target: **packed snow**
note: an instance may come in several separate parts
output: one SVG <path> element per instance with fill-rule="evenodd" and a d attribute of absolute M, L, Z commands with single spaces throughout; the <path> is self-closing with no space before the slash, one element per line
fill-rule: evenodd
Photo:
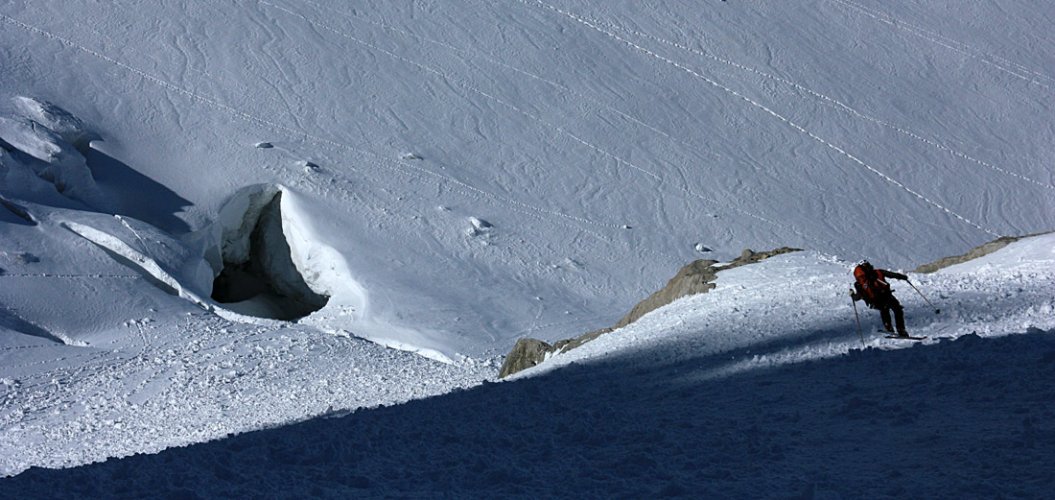
<path fill-rule="evenodd" d="M 846 264 L 814 253 L 791 254 L 721 273 L 715 291 L 679 300 L 627 326 L 498 384 L 490 384 L 395 406 L 324 414 L 322 418 L 202 444 L 66 470 L 34 469 L 0 483 L 4 497 L 43 496 L 47 491 L 89 496 L 290 497 L 679 497 L 791 498 L 972 497 L 1044 498 L 1055 490 L 1050 464 L 1055 436 L 1055 280 L 1055 234 L 1022 241 L 990 256 L 928 276 L 909 275 L 942 309 L 938 317 L 927 303 L 900 290 L 912 332 L 929 336 L 922 342 L 882 339 L 874 311 L 864 312 L 864 346 L 857 333 L 843 285 L 850 279 Z M 216 405 L 196 409 L 217 425 L 255 406 L 253 394 L 240 394 L 241 378 L 271 379 L 259 366 L 282 351 L 287 360 L 300 350 L 265 334 L 249 341 L 267 350 L 239 354 L 240 365 L 218 370 L 193 391 L 208 390 Z M 316 382 L 294 374 L 300 403 L 281 401 L 292 406 L 362 381 L 346 378 Z M 94 432 L 118 440 L 124 427 L 143 427 L 132 405 Z M 310 369 L 317 372 L 347 351 L 318 353 Z M 217 355 L 246 341 L 212 347 Z"/>
<path fill-rule="evenodd" d="M 679 353 L 692 357 L 733 353 L 726 362 L 716 361 L 693 376 L 716 377 L 785 364 L 845 355 L 853 349 L 897 347 L 907 341 L 885 339 L 878 313 L 858 302 L 854 307 L 849 296 L 852 264 L 819 254 L 801 252 L 774 257 L 753 265 L 723 271 L 718 275 L 717 288 L 706 294 L 686 297 L 610 335 L 605 335 L 576 349 L 556 355 L 517 376 L 527 376 L 571 364 L 627 356 L 634 352 L 662 352 L 663 361 L 677 361 Z M 1055 328 L 1055 234 L 1026 239 L 998 252 L 930 274 L 907 274 L 920 292 L 905 282 L 890 280 L 905 310 L 907 329 L 912 336 L 928 337 L 921 343 L 932 344 L 965 335 L 988 337 Z M 857 308 L 861 323 L 859 334 L 853 308 Z"/>
<path fill-rule="evenodd" d="M 996 237 L 1048 230 L 1055 203 L 1053 100 L 1055 42 L 1043 37 L 1054 13 L 1025 4 L 959 6 L 957 2 L 868 2 L 829 0 L 800 5 L 783 2 L 680 2 L 660 9 L 635 2 L 580 3 L 525 0 L 348 4 L 312 0 L 277 0 L 211 4 L 178 2 L 136 5 L 59 2 L 7 3 L 0 12 L 0 41 L 7 64 L 0 77 L 7 123 L 38 123 L 31 150 L 55 146 L 68 130 L 86 131 L 92 147 L 80 147 L 103 198 L 89 207 L 147 222 L 177 237 L 214 225 L 221 208 L 248 185 L 282 185 L 299 206 L 299 227 L 309 227 L 367 295 L 370 308 L 326 327 L 453 358 L 499 355 L 521 335 L 552 339 L 606 325 L 696 254 L 698 242 L 726 260 L 743 250 L 794 246 L 852 258 L 862 255 L 901 268 L 954 254 Z M 65 183 L 81 201 L 93 199 L 90 179 L 71 168 Z M 481 236 L 470 218 L 488 221 L 495 229 Z M 26 199 L 25 191 L 5 189 L 5 196 Z"/>
<path fill-rule="evenodd" d="M 873 469 L 858 484 L 806 456 L 846 450 L 817 429 L 763 446 L 705 436 L 775 436 L 777 420 L 832 404 L 845 410 L 821 419 L 827 427 L 861 423 L 868 408 L 892 398 L 902 422 L 924 422 L 910 438 L 931 449 L 964 452 L 970 433 L 998 432 L 987 447 L 1050 460 L 1050 390 L 1008 381 L 1050 369 L 1050 356 L 1016 362 L 1015 349 L 1051 349 L 1053 237 L 1035 236 L 984 258 L 929 275 L 909 275 L 942 314 L 905 286 L 896 287 L 919 346 L 878 338 L 875 312 L 862 309 L 859 335 L 847 294 L 849 263 L 865 256 L 881 268 L 908 269 L 1000 237 L 1049 231 L 1055 215 L 1055 38 L 1055 10 L 1020 0 L 991 3 L 856 0 L 667 2 L 532 0 L 375 1 L 285 0 L 105 2 L 0 2 L 0 477 L 35 467 L 71 467 L 274 428 L 239 438 L 252 465 L 322 446 L 301 431 L 344 433 L 371 443 L 361 453 L 342 444 L 321 455 L 334 465 L 283 463 L 309 483 L 326 474 L 318 494 L 532 494 L 541 484 L 515 476 L 577 469 L 570 491 L 621 492 L 631 496 L 779 493 L 830 496 L 888 480 L 886 495 L 937 493 L 905 471 Z M 721 273 L 716 290 L 671 305 L 501 384 L 486 384 L 517 338 L 561 339 L 609 325 L 694 258 L 720 259 L 781 246 L 809 249 Z M 273 471 L 223 465 L 224 440 L 134 460 L 154 466 L 176 452 L 192 458 L 182 481 L 125 486 L 213 496 L 271 484 Z M 0 482 L 21 497 L 40 479 L 91 495 L 113 490 L 78 490 L 81 473 L 119 480 L 130 461 Z M 723 452 L 761 454 L 760 464 L 800 463 L 752 486 L 731 475 L 749 466 L 746 454 L 719 468 Z M 998 409 L 942 413 L 903 394 L 906 382 L 952 406 L 992 397 Z M 975 380 L 955 366 L 953 378 L 982 395 L 932 385 L 962 353 L 965 366 L 1009 365 Z M 1051 485 L 1017 459 L 1004 470 L 1024 474 L 1024 486 L 956 491 L 1032 495 Z M 888 384 L 850 381 L 889 366 L 902 373 Z M 510 455 L 543 431 L 559 435 L 525 457 Z M 876 445 L 854 459 L 885 461 L 901 451 Z M 913 464 L 951 474 L 934 489 L 972 475 L 913 459 Z M 672 478 L 667 490 L 634 474 L 661 469 Z M 691 417 L 714 420 L 715 434 L 696 435 L 709 424 L 677 416 L 683 396 Z M 1021 425 L 994 431 L 989 424 L 1008 410 Z M 653 407 L 670 430 L 636 424 Z M 587 433 L 620 407 L 628 411 L 594 437 Z M 959 433 L 943 436 L 953 416 L 971 419 Z M 731 485 L 729 490 L 692 489 L 706 479 Z M 342 477 L 333 466 L 360 463 L 361 473 Z M 306 483 L 289 482 L 290 494 L 312 494 Z M 417 455 L 406 433 L 433 447 Z M 609 452 L 628 460 L 589 466 Z M 877 439 L 895 430 L 870 420 Z M 190 485 L 198 474 L 215 474 L 220 480 Z M 606 379 L 627 390 L 604 395 Z M 704 467 L 688 467 L 702 447 Z M 459 454 L 454 445 L 483 439 Z M 260 452 L 272 440 L 285 449 Z M 818 395 L 812 385 L 838 389 Z"/>

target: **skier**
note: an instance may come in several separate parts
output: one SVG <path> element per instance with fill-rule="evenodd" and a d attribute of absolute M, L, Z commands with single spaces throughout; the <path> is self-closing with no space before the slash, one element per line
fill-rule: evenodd
<path fill-rule="evenodd" d="M 893 310 L 898 337 L 908 337 L 904 322 L 903 308 L 897 299 L 893 296 L 893 291 L 886 279 L 890 278 L 908 281 L 908 277 L 904 274 L 882 269 L 875 269 L 867 260 L 863 260 L 858 263 L 853 272 L 855 278 L 854 289 L 850 293 L 853 301 L 862 300 L 871 308 L 879 310 L 885 330 L 890 333 L 894 333 L 891 323 L 890 311 Z"/>

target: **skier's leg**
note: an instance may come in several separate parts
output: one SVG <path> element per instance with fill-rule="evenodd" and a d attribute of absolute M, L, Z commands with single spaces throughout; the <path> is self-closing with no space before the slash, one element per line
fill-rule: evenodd
<path fill-rule="evenodd" d="M 903 308 L 897 299 L 892 297 L 889 305 L 894 312 L 894 317 L 896 324 L 898 335 L 907 335 L 904 318 Z"/>
<path fill-rule="evenodd" d="M 888 304 L 878 304 L 882 322 L 884 327 L 887 332 L 895 332 L 891 324 L 890 309 Z"/>

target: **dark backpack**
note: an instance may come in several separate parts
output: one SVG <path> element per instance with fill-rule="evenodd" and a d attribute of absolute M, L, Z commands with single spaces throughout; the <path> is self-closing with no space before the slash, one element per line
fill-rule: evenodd
<path fill-rule="evenodd" d="M 881 301 L 891 295 L 891 288 L 884 278 L 882 271 L 873 268 L 869 265 L 859 265 L 854 270 L 855 281 L 854 285 L 856 293 L 870 306 Z"/>

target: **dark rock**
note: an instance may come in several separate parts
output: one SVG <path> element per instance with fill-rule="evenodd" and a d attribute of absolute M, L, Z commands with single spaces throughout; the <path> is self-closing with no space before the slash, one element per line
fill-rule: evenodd
<path fill-rule="evenodd" d="M 539 340 L 528 338 L 519 339 L 511 351 L 507 356 L 499 372 L 499 377 L 502 378 L 525 369 L 535 366 L 544 359 L 546 354 L 554 351 L 554 347 L 547 343 Z"/>
<path fill-rule="evenodd" d="M 944 268 L 969 261 L 993 253 L 1018 240 L 1047 233 L 1042 232 L 1024 236 L 1004 236 L 974 248 L 964 254 L 955 256 L 946 257 L 930 263 L 922 265 L 916 268 L 914 272 L 919 273 L 932 273 Z"/>
<path fill-rule="evenodd" d="M 706 293 L 717 286 L 712 282 L 717 278 L 718 272 L 758 262 L 770 257 L 801 250 L 795 248 L 783 247 L 765 252 L 756 252 L 746 248 L 740 256 L 725 266 L 718 268 L 713 267 L 718 261 L 706 259 L 697 260 L 685 266 L 662 288 L 639 303 L 613 326 L 592 331 L 575 338 L 561 340 L 551 345 L 535 339 L 520 339 L 508 356 L 499 373 L 499 377 L 503 378 L 524 369 L 537 365 L 551 352 L 567 352 L 614 330 L 628 325 L 650 312 L 685 296 Z"/>

